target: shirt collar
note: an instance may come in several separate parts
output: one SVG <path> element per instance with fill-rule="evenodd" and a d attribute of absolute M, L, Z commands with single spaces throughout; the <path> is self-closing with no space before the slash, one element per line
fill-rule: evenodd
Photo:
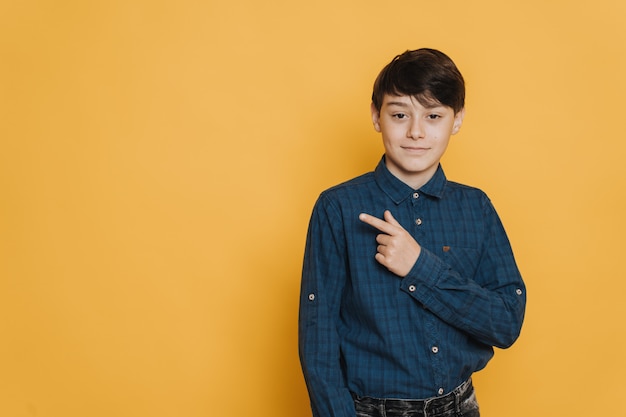
<path fill-rule="evenodd" d="M 377 166 L 374 173 L 376 182 L 381 188 L 396 204 L 400 204 L 404 200 L 413 194 L 415 190 L 394 176 L 387 168 L 385 164 L 385 156 L 383 156 Z M 447 181 L 440 163 L 432 178 L 417 191 L 436 198 L 441 198 L 443 194 Z"/>

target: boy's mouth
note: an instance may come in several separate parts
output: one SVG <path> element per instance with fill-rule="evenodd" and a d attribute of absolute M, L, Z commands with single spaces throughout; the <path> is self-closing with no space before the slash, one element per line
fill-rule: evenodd
<path fill-rule="evenodd" d="M 412 153 L 422 153 L 426 152 L 429 148 L 423 147 L 415 147 L 403 146 L 402 149 Z"/>

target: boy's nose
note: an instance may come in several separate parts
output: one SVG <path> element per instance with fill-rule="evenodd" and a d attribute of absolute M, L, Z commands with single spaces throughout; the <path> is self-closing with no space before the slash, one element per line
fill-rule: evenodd
<path fill-rule="evenodd" d="M 424 137 L 424 130 L 422 125 L 419 120 L 414 120 L 410 125 L 408 130 L 407 133 L 407 137 L 411 138 L 415 140 L 419 139 Z"/>

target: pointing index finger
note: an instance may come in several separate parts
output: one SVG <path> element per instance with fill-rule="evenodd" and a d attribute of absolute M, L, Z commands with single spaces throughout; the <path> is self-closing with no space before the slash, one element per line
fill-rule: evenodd
<path fill-rule="evenodd" d="M 366 213 L 361 213 L 358 218 L 363 222 L 377 229 L 382 232 L 390 235 L 395 232 L 395 227 L 388 222 L 384 220 L 368 214 Z"/>

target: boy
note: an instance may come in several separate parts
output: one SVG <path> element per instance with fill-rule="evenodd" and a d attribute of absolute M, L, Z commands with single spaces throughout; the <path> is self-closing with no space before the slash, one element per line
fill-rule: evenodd
<path fill-rule="evenodd" d="M 375 130 L 381 133 L 385 153 L 375 170 L 323 192 L 316 203 L 309 225 L 302 276 L 299 325 L 300 357 L 314 417 L 480 416 L 470 376 L 484 367 L 493 355 L 493 347 L 507 348 L 517 339 L 522 326 L 526 299 L 525 288 L 502 225 L 488 197 L 478 189 L 447 181 L 439 162 L 452 135 L 459 131 L 464 117 L 465 90 L 463 77 L 448 56 L 434 49 L 421 49 L 400 54 L 381 71 L 374 84 L 371 111 Z"/>

